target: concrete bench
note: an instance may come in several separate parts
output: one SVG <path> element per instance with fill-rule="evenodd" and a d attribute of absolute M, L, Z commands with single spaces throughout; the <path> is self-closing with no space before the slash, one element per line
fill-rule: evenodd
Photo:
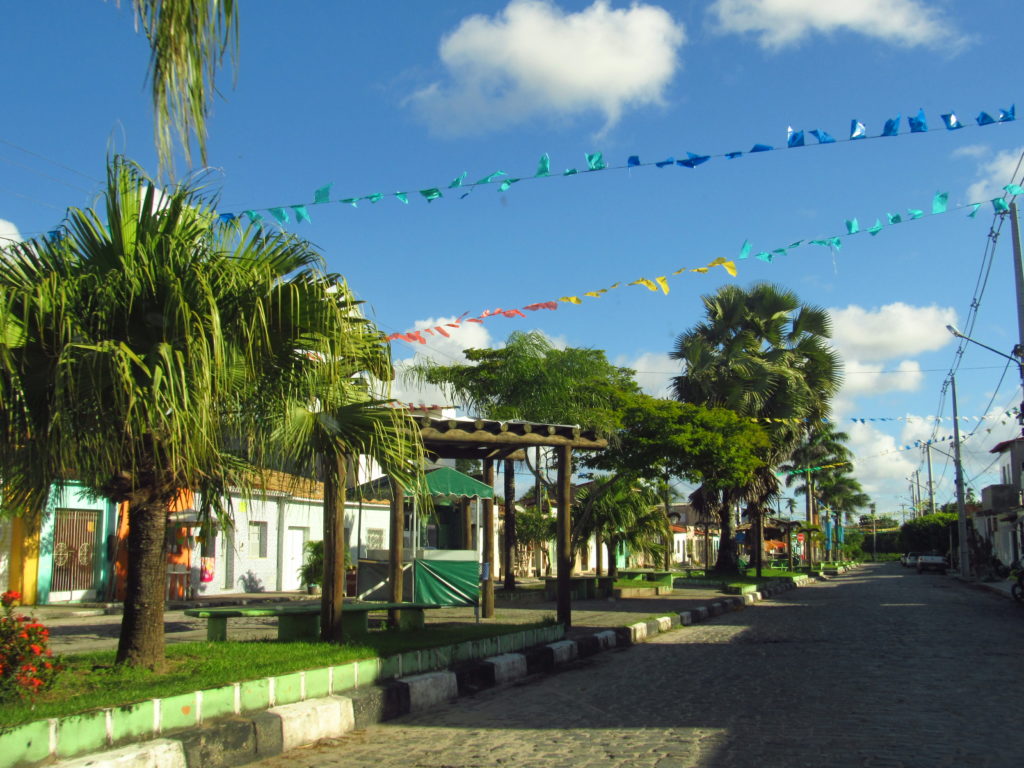
<path fill-rule="evenodd" d="M 254 606 L 216 607 L 184 610 L 185 615 L 207 620 L 207 641 L 227 641 L 227 620 L 231 618 L 252 617 L 276 617 L 278 621 L 278 640 L 314 642 L 319 639 L 321 607 L 319 601 L 285 604 Z M 435 604 L 374 602 L 345 602 L 342 607 L 343 617 L 343 633 L 346 638 L 364 635 L 369 632 L 369 612 L 394 610 L 400 610 L 400 629 L 421 629 L 425 623 L 424 610 L 442 607 Z"/>

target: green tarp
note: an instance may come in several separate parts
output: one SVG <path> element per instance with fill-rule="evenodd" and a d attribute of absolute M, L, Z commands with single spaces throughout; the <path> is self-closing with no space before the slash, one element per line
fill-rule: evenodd
<path fill-rule="evenodd" d="M 425 476 L 430 495 L 444 497 L 470 497 L 493 498 L 493 490 L 490 486 L 452 468 L 448 467 L 439 467 L 439 468 L 427 471 Z"/>
<path fill-rule="evenodd" d="M 476 605 L 479 601 L 479 582 L 478 563 L 471 561 L 420 560 L 414 560 L 414 602 L 454 606 Z"/>
<path fill-rule="evenodd" d="M 493 498 L 494 493 L 491 487 L 450 467 L 442 466 L 425 471 L 424 477 L 429 495 L 433 497 L 450 498 Z M 387 478 L 379 478 L 353 489 L 353 497 L 381 499 L 392 499 L 392 494 L 390 484 Z M 407 493 L 411 490 L 405 489 Z"/>

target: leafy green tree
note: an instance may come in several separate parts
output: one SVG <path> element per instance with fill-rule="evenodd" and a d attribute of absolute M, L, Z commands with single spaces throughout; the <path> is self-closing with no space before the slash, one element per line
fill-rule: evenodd
<path fill-rule="evenodd" d="M 321 258 L 305 240 L 221 222 L 195 186 L 182 185 L 161 197 L 138 167 L 117 157 L 109 165 L 104 211 L 70 209 L 62 240 L 33 240 L 7 248 L 0 260 L 0 464 L 4 468 L 5 506 L 30 513 L 42 510 L 52 481 L 70 474 L 99 496 L 129 504 L 127 592 L 117 662 L 154 669 L 163 665 L 164 544 L 169 505 L 184 488 L 198 489 L 205 504 L 215 504 L 225 486 L 252 489 L 259 466 L 286 457 L 299 467 L 356 449 L 374 451 L 397 471 L 408 471 L 408 442 L 393 409 L 382 409 L 352 374 L 363 371 L 385 378 L 391 373 L 384 336 L 360 316 L 350 292 L 337 276 L 324 273 Z M 317 430 L 326 435 L 318 444 L 308 438 Z"/>
<path fill-rule="evenodd" d="M 762 519 L 781 490 L 774 470 L 798 441 L 802 422 L 819 420 L 828 415 L 830 402 L 840 383 L 839 358 L 826 342 L 831 334 L 829 315 L 823 309 L 801 304 L 795 293 L 768 283 L 759 283 L 747 289 L 729 285 L 704 298 L 705 319 L 677 338 L 671 357 L 684 363 L 684 372 L 673 380 L 674 394 L 682 402 L 729 408 L 744 417 L 762 420 L 769 433 L 770 447 L 763 457 L 763 464 L 748 483 L 719 491 L 701 487 L 695 494 L 695 502 L 717 508 L 723 536 L 715 569 L 726 574 L 738 571 L 736 546 L 731 534 L 731 511 L 734 504 L 745 501 L 748 516 L 755 521 Z"/>
<path fill-rule="evenodd" d="M 614 435 L 607 450 L 586 459 L 588 466 L 636 479 L 669 476 L 700 484 L 704 491 L 690 496 L 697 512 L 706 520 L 719 516 L 723 497 L 732 489 L 749 483 L 763 464 L 762 457 L 770 447 L 767 433 L 758 425 L 725 408 L 712 408 L 639 394 L 627 397 L 621 416 L 622 426 Z"/>
<path fill-rule="evenodd" d="M 957 552 L 958 543 L 957 534 L 957 514 L 940 512 L 933 515 L 925 515 L 908 521 L 901 526 L 899 537 L 903 551 L 953 553 Z"/>
<path fill-rule="evenodd" d="M 639 393 L 632 370 L 612 365 L 601 350 L 574 348 L 557 349 L 542 332 L 516 332 L 510 334 L 504 347 L 496 349 L 468 349 L 463 353 L 470 364 L 442 365 L 429 361 L 410 370 L 412 380 L 438 385 L 451 397 L 461 402 L 467 410 L 482 417 L 503 420 L 518 419 L 546 423 L 578 424 L 606 434 L 617 428 L 623 393 Z"/>

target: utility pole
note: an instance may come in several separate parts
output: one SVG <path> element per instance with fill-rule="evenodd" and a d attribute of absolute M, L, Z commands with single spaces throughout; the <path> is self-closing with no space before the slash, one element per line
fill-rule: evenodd
<path fill-rule="evenodd" d="M 925 444 L 927 460 L 928 484 L 928 494 L 930 514 L 934 515 L 936 513 L 934 499 L 934 492 L 932 471 L 931 450 L 931 445 L 929 440 Z"/>
<path fill-rule="evenodd" d="M 876 508 L 874 502 L 870 506 L 872 525 L 872 535 L 873 539 L 872 548 L 872 562 L 877 562 L 877 544 L 876 521 Z"/>
<path fill-rule="evenodd" d="M 1024 264 L 1022 264 L 1022 253 L 1020 233 L 1016 203 L 1012 201 L 1009 206 L 1009 213 L 1011 224 L 1011 234 L 1014 260 L 1015 282 L 1017 305 L 1018 335 L 1018 343 L 1013 353 L 1018 362 L 1018 371 L 1021 379 L 1022 387 L 1024 387 Z M 1022 400 L 1018 415 L 1018 421 L 1024 431 L 1024 400 Z"/>
<path fill-rule="evenodd" d="M 956 492 L 958 515 L 959 556 L 959 567 L 961 578 L 966 579 L 970 577 L 970 569 L 968 549 L 966 515 L 960 445 L 960 436 L 955 375 L 950 376 L 952 406 L 954 425 L 954 456 Z"/>

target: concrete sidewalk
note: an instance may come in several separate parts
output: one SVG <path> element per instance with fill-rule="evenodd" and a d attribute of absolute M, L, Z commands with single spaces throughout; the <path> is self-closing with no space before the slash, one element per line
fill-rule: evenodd
<path fill-rule="evenodd" d="M 721 591 L 707 587 L 677 589 L 673 595 L 607 600 L 574 601 L 572 605 L 573 626 L 566 635 L 571 639 L 580 633 L 612 629 L 641 621 L 652 616 L 689 611 L 723 597 Z M 28 606 L 25 611 L 36 616 L 50 628 L 50 647 L 55 653 L 86 652 L 116 649 L 122 619 L 120 605 L 59 605 L 55 606 Z M 296 592 L 231 595 L 169 607 L 164 616 L 165 640 L 168 644 L 206 641 L 206 620 L 185 616 L 183 609 L 193 605 L 250 605 L 258 603 L 304 600 L 315 601 L 319 598 Z M 478 620 L 482 624 L 525 624 L 556 615 L 557 603 L 514 600 L 503 600 L 498 597 L 494 618 Z M 272 617 L 243 617 L 231 620 L 229 631 L 231 639 L 244 640 L 277 638 L 277 619 Z M 474 607 L 451 607 L 426 612 L 428 624 L 464 624 L 477 622 Z"/>

